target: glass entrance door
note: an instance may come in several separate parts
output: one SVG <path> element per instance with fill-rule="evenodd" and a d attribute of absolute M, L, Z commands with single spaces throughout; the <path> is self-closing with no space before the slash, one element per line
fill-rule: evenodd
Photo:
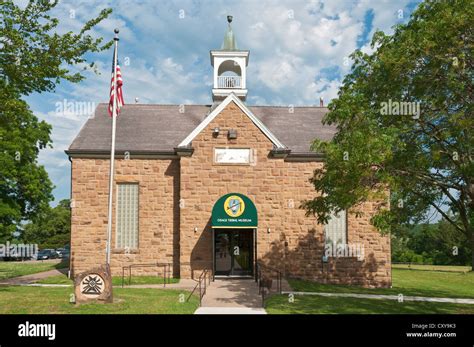
<path fill-rule="evenodd" d="M 232 235 L 229 231 L 225 231 L 215 230 L 215 275 L 231 275 L 232 268 L 231 243 L 231 239 Z"/>
<path fill-rule="evenodd" d="M 236 276 L 252 276 L 253 270 L 253 229 L 215 229 L 215 275 Z"/>

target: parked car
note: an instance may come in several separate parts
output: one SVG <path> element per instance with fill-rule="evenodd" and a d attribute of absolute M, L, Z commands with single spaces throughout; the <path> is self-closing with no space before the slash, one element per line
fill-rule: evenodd
<path fill-rule="evenodd" d="M 57 249 L 56 250 L 56 251 L 59 255 L 60 258 L 69 258 L 70 253 L 68 249 L 64 248 L 59 248 Z"/>
<path fill-rule="evenodd" d="M 38 260 L 55 259 L 59 258 L 59 254 L 53 249 L 46 249 L 39 251 L 36 258 Z"/>

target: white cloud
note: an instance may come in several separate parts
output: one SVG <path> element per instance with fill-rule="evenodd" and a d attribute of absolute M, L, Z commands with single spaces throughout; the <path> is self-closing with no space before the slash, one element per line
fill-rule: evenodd
<path fill-rule="evenodd" d="M 317 95 L 323 98 L 325 104 L 337 96 L 338 91 L 342 81 L 336 80 L 338 79 L 332 80 L 322 79 L 317 82 L 313 82 L 308 85 L 304 91 L 305 97 L 308 99 L 312 97 L 313 99 Z"/>
<path fill-rule="evenodd" d="M 321 95 L 326 103 L 336 96 L 344 74 L 351 68 L 343 62 L 357 47 L 358 39 L 364 31 L 366 11 L 373 10 L 373 25 L 369 34 L 370 39 L 376 28 L 389 32 L 394 24 L 399 23 L 398 10 L 404 9 L 408 1 L 343 0 L 285 1 L 281 0 L 245 1 L 216 1 L 196 2 L 192 0 L 161 2 L 150 0 L 78 0 L 74 2 L 62 1 L 55 11 L 60 20 L 59 32 L 78 31 L 87 20 L 97 15 L 103 8 L 110 7 L 115 11 L 110 17 L 93 29 L 92 35 L 110 40 L 116 27 L 120 28 L 119 56 L 123 73 L 125 102 L 132 103 L 137 96 L 141 103 L 197 103 L 206 104 L 211 102 L 212 74 L 209 57 L 209 49 L 220 48 L 226 27 L 225 15 L 234 14 L 233 26 L 239 48 L 251 50 L 248 69 L 249 104 L 318 105 Z M 109 91 L 112 50 L 98 54 L 89 54 L 89 59 L 95 62 L 101 75 L 86 73 L 87 79 L 79 84 L 62 83 L 55 93 L 31 96 L 31 100 L 38 115 L 53 125 L 54 150 L 43 150 L 40 157 L 58 188 L 55 195 L 67 197 L 69 188 L 69 164 L 64 151 L 76 136 L 88 116 L 67 111 L 59 117 L 55 112 L 57 104 L 67 100 L 92 103 L 107 102 Z M 370 46 L 365 44 L 362 49 L 370 53 Z M 328 75 L 328 68 L 335 70 Z M 404 11 L 405 21 L 409 15 Z"/>

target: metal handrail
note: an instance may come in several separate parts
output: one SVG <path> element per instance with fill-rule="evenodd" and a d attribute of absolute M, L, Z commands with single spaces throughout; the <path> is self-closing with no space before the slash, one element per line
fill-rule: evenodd
<path fill-rule="evenodd" d="M 283 272 L 277 269 L 261 263 L 257 263 L 257 266 L 261 269 L 265 269 L 270 270 L 267 272 L 275 272 L 277 275 L 277 291 L 280 295 L 282 291 L 282 284 Z"/>
<path fill-rule="evenodd" d="M 133 268 L 139 268 L 156 267 L 160 268 L 163 267 L 163 286 L 166 287 L 166 284 L 170 284 L 171 282 L 171 264 L 169 263 L 149 263 L 145 264 L 133 264 L 125 266 L 122 267 L 122 288 L 124 287 L 125 271 L 125 269 L 128 269 L 128 285 L 131 285 L 132 271 Z"/>
<path fill-rule="evenodd" d="M 199 289 L 199 306 L 201 306 L 203 296 L 206 294 L 207 288 L 210 284 L 212 278 L 211 271 L 210 269 L 204 269 L 201 273 L 197 281 L 199 281 L 198 282 L 191 292 L 187 299 L 188 302 L 189 300 L 196 290 L 198 287 Z"/>
<path fill-rule="evenodd" d="M 270 288 L 271 284 L 270 282 L 270 287 L 264 280 L 265 272 L 276 273 L 277 278 L 276 279 L 277 289 L 277 293 L 280 294 L 282 293 L 282 283 L 283 273 L 279 270 L 266 265 L 260 262 L 256 262 L 256 275 L 257 273 L 256 279 L 257 285 L 258 283 L 259 292 L 262 296 L 262 306 L 264 306 L 266 294 L 265 288 L 268 288 L 268 292 L 270 293 Z M 270 278 L 271 282 L 274 280 Z"/>

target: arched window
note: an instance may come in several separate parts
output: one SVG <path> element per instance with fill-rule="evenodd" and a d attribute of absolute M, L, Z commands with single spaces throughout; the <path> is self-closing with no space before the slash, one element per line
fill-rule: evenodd
<path fill-rule="evenodd" d="M 232 60 L 225 60 L 219 65 L 218 72 L 218 76 L 222 76 L 224 74 L 228 72 L 235 74 L 233 75 L 241 76 L 241 70 L 240 66 L 236 61 Z"/>
<path fill-rule="evenodd" d="M 241 79 L 242 73 L 240 65 L 236 61 L 232 60 L 225 60 L 219 65 L 218 72 L 218 88 L 241 88 Z"/>

